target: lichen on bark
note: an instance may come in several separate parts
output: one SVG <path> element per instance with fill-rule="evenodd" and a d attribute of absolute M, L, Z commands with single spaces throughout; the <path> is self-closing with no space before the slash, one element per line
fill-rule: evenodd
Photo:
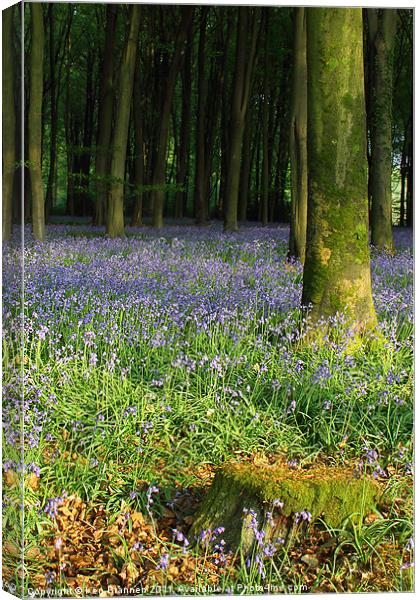
<path fill-rule="evenodd" d="M 377 482 L 369 478 L 355 478 L 352 471 L 347 469 L 322 466 L 305 470 L 294 470 L 283 464 L 276 464 L 263 467 L 247 462 L 243 463 L 228 463 L 219 469 L 211 487 L 197 515 L 191 530 L 191 536 L 199 536 L 201 531 L 208 529 L 215 529 L 221 526 L 225 527 L 224 538 L 231 548 L 240 547 L 245 554 L 253 548 L 254 534 L 248 523 L 249 509 L 254 512 L 260 530 L 265 532 L 264 540 L 267 542 L 280 536 L 284 537 L 291 534 L 297 516 L 303 512 L 311 512 L 312 519 L 321 518 L 331 527 L 339 527 L 351 516 L 363 516 L 375 509 L 376 503 L 381 496 L 381 490 Z"/>
<path fill-rule="evenodd" d="M 333 316 L 338 312 L 347 315 L 352 322 L 358 322 L 362 328 L 373 327 L 376 323 L 371 287 L 368 217 L 367 169 L 361 9 L 333 8 L 308 8 L 307 13 L 308 43 L 308 159 L 309 185 L 308 235 L 304 271 L 302 305 L 311 307 L 310 319 L 315 322 Z"/>

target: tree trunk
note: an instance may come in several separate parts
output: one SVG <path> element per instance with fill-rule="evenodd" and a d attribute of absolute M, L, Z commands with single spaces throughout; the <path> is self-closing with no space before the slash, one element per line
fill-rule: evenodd
<path fill-rule="evenodd" d="M 138 227 L 142 226 L 143 191 L 144 179 L 144 152 L 143 129 L 143 120 L 144 122 L 142 95 L 140 72 L 140 61 L 138 60 L 135 73 L 133 99 L 134 127 L 134 143 L 135 149 L 134 170 L 135 200 L 131 222 L 131 226 Z"/>
<path fill-rule="evenodd" d="M 305 527 L 303 523 L 298 527 L 296 515 L 309 512 L 314 520 L 321 517 L 329 527 L 338 528 L 352 515 L 361 513 L 362 517 L 375 510 L 381 496 L 381 487 L 371 476 L 355 478 L 351 468 L 318 466 L 307 470 L 289 468 L 280 463 L 267 466 L 257 466 L 251 462 L 229 462 L 218 469 L 212 484 L 196 515 L 188 537 L 200 539 L 207 530 L 211 534 L 216 528 L 224 527 L 223 536 L 228 550 L 240 549 L 242 555 L 253 559 L 264 556 L 261 544 L 262 536 L 264 540 L 263 545 L 287 542 Z"/>
<path fill-rule="evenodd" d="M 184 212 L 186 207 L 188 194 L 187 189 L 187 178 L 189 162 L 190 132 L 190 125 L 191 119 L 190 115 L 191 99 L 191 51 L 192 45 L 188 43 L 185 53 L 184 66 L 182 72 L 182 103 L 181 122 L 180 139 L 177 157 L 177 186 L 184 189 L 178 189 L 176 193 L 175 206 L 175 218 L 180 219 L 184 216 Z"/>
<path fill-rule="evenodd" d="M 176 38 L 174 54 L 168 75 L 165 87 L 165 96 L 160 117 L 160 122 L 157 154 L 154 166 L 152 183 L 154 187 L 153 194 L 153 226 L 159 228 L 163 227 L 163 213 L 165 193 L 165 171 L 167 146 L 171 108 L 177 77 L 183 62 L 185 41 L 191 26 L 194 14 L 194 7 L 185 6 L 181 8 L 182 14 L 181 21 Z"/>
<path fill-rule="evenodd" d="M 252 122 L 250 106 L 248 109 L 246 119 L 243 144 L 242 159 L 238 205 L 238 220 L 241 222 L 245 222 L 247 217 L 247 209 L 250 181 L 251 159 L 251 126 Z"/>
<path fill-rule="evenodd" d="M 228 167 L 229 145 L 229 54 L 233 25 L 233 21 L 231 13 L 227 11 L 226 17 L 227 21 L 227 29 L 225 39 L 223 43 L 223 20 L 221 31 L 221 43 L 224 49 L 222 63 L 222 76 L 220 84 L 221 90 L 220 143 L 220 167 L 219 190 L 216 210 L 218 218 L 222 218 L 224 214 L 224 201 L 226 185 L 226 180 Z"/>
<path fill-rule="evenodd" d="M 373 65 L 370 115 L 371 145 L 371 158 L 372 228 L 372 244 L 382 250 L 392 251 L 394 247 L 392 232 L 392 197 L 391 186 L 392 164 L 392 101 L 393 79 L 393 51 L 396 23 L 396 10 L 390 9 L 368 9 L 369 41 L 369 49 L 373 56 L 372 65 Z"/>
<path fill-rule="evenodd" d="M 412 130 L 413 124 L 412 117 L 411 115 L 410 121 L 408 137 L 408 154 L 407 177 L 407 193 L 406 197 L 407 205 L 407 224 L 409 227 L 413 227 L 414 210 L 413 199 L 413 128 Z"/>
<path fill-rule="evenodd" d="M 55 23 L 54 8 L 54 4 L 48 4 L 48 11 L 49 35 L 49 59 L 50 81 L 50 144 L 49 169 L 45 201 L 45 215 L 48 220 L 53 204 L 55 184 L 57 171 L 56 167 L 57 157 L 57 137 L 58 125 L 57 121 L 58 105 L 56 74 L 56 58 L 54 50 Z"/>
<path fill-rule="evenodd" d="M 79 186 L 78 198 L 80 211 L 82 216 L 86 216 L 90 207 L 90 202 L 89 183 L 90 177 L 91 149 L 93 137 L 93 126 L 95 99 L 93 80 L 93 74 L 95 66 L 95 56 L 94 52 L 89 52 L 87 58 L 86 66 L 87 70 L 84 119 L 83 130 L 83 138 L 82 142 L 83 150 L 80 155 Z"/>
<path fill-rule="evenodd" d="M 44 241 L 45 231 L 44 196 L 41 167 L 42 121 L 43 74 L 44 36 L 43 11 L 43 5 L 39 3 L 31 3 L 31 39 L 30 62 L 30 98 L 28 120 L 28 151 L 31 185 L 32 207 L 32 225 L 34 237 L 40 241 Z"/>
<path fill-rule="evenodd" d="M 118 101 L 112 147 L 111 178 L 107 203 L 108 207 L 106 233 L 112 237 L 121 237 L 125 235 L 124 224 L 124 191 L 125 169 L 131 101 L 133 89 L 133 85 L 140 20 L 141 5 L 131 5 L 129 32 L 126 42 L 120 70 L 118 89 Z"/>
<path fill-rule="evenodd" d="M 237 215 L 238 211 L 238 200 L 242 145 L 245 123 L 245 117 L 248 104 L 251 82 L 256 53 L 256 47 L 258 28 L 258 17 L 260 9 L 251 9 L 247 7 L 238 7 L 237 43 L 234 78 L 232 94 L 229 149 L 229 156 L 224 203 L 224 231 L 236 231 L 238 227 Z M 250 29 L 250 46 L 248 50 L 248 33 Z"/>
<path fill-rule="evenodd" d="M 2 238 L 4 241 L 10 239 L 12 232 L 12 209 L 13 191 L 16 165 L 15 132 L 16 119 L 15 114 L 14 87 L 13 40 L 13 24 L 14 6 L 3 10 L 2 67 L 2 82 L 3 88 L 2 95 L 2 139 L 3 149 L 2 156 L 3 160 L 2 169 Z"/>
<path fill-rule="evenodd" d="M 114 4 L 108 4 L 106 8 L 106 22 L 105 43 L 101 75 L 101 83 L 99 103 L 97 140 L 95 167 L 96 192 L 95 213 L 94 221 L 95 225 L 104 225 L 106 212 L 106 204 L 109 181 L 110 153 L 109 147 L 111 139 L 113 104 L 114 97 L 113 90 L 113 74 L 115 46 L 115 36 L 117 17 L 117 6 Z"/>
<path fill-rule="evenodd" d="M 303 264 L 305 256 L 307 217 L 308 174 L 307 159 L 307 78 L 306 55 L 306 20 L 305 9 L 301 7 L 295 9 L 295 30 L 292 104 L 290 134 L 291 200 L 291 219 L 289 245 L 289 255 L 298 258 Z"/>
<path fill-rule="evenodd" d="M 313 323 L 341 312 L 362 328 L 373 326 L 376 322 L 371 287 L 368 223 L 365 109 L 363 77 L 362 10 L 346 8 L 308 8 L 307 12 L 308 100 L 308 197 L 309 201 L 307 246 L 304 271 L 302 305 L 310 308 L 310 319 Z"/>
<path fill-rule="evenodd" d="M 200 33 L 198 51 L 198 78 L 197 87 L 198 91 L 197 98 L 197 102 L 196 155 L 195 186 L 194 197 L 195 195 L 195 212 L 196 222 L 199 226 L 205 224 L 208 218 L 208 213 L 205 176 L 205 153 L 207 150 L 205 146 L 205 128 L 206 108 L 207 86 L 205 67 L 205 53 L 206 35 L 207 7 L 202 7 Z"/>
<path fill-rule="evenodd" d="M 269 120 L 269 102 L 268 69 L 269 65 L 268 58 L 268 36 L 269 30 L 268 13 L 265 11 L 264 19 L 265 23 L 265 51 L 264 66 L 263 89 L 263 93 L 264 97 L 263 104 L 262 133 L 263 149 L 262 193 L 262 212 L 261 217 L 262 225 L 265 226 L 268 224 L 268 211 L 269 189 L 269 149 L 268 138 L 269 134 L 268 130 Z"/>
<path fill-rule="evenodd" d="M 400 203 L 399 218 L 399 222 L 400 228 L 404 226 L 406 222 L 406 192 L 407 170 L 407 156 L 406 152 L 407 140 L 407 136 L 405 133 L 405 136 L 401 155 L 400 172 L 400 183 L 401 187 L 400 192 Z"/>

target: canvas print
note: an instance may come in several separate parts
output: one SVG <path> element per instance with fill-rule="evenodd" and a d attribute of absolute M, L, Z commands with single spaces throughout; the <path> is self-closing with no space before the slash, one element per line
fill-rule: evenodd
<path fill-rule="evenodd" d="M 270 5 L 74 2 L 21 2 L 2 11 L 2 36 L 3 433 L 3 589 L 19 597 L 111 597 L 393 592 L 414 591 L 413 457 L 413 9 Z"/>

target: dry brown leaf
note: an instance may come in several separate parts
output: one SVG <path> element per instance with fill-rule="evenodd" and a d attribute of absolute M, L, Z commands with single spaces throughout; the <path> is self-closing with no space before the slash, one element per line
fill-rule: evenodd
<path fill-rule="evenodd" d="M 6 540 L 3 545 L 3 549 L 5 553 L 12 556 L 16 556 L 20 554 L 20 549 L 14 542 L 10 540 Z"/>
<path fill-rule="evenodd" d="M 33 560 L 41 558 L 43 555 L 39 548 L 35 547 L 32 547 L 25 552 L 25 557 Z"/>
<path fill-rule="evenodd" d="M 19 481 L 19 477 L 17 473 L 16 472 L 12 470 L 7 470 L 9 471 L 6 471 L 4 476 L 5 478 L 5 482 L 7 486 L 11 487 L 15 486 L 18 482 Z"/>
<path fill-rule="evenodd" d="M 126 582 L 130 584 L 132 584 L 136 582 L 139 577 L 140 573 L 140 572 L 137 568 L 133 563 L 125 563 L 120 573 L 120 577 Z"/>
<path fill-rule="evenodd" d="M 39 488 L 39 478 L 35 473 L 31 473 L 27 478 L 26 483 L 31 489 L 36 490 Z"/>

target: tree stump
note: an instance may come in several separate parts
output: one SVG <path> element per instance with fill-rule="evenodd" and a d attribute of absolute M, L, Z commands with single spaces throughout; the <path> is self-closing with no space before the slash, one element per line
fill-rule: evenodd
<path fill-rule="evenodd" d="M 191 528 L 190 536 L 199 538 L 206 531 L 224 527 L 223 537 L 228 548 L 235 549 L 240 547 L 245 554 L 250 553 L 259 535 L 264 538 L 264 543 L 275 542 L 280 538 L 285 539 L 297 529 L 296 525 L 300 522 L 322 518 L 327 525 L 334 528 L 341 526 L 347 518 L 352 516 L 363 517 L 373 511 L 381 495 L 381 490 L 378 483 L 370 477 L 356 478 L 352 470 L 322 466 L 305 469 L 293 469 L 282 463 L 262 467 L 249 463 L 228 463 L 220 468 Z"/>

